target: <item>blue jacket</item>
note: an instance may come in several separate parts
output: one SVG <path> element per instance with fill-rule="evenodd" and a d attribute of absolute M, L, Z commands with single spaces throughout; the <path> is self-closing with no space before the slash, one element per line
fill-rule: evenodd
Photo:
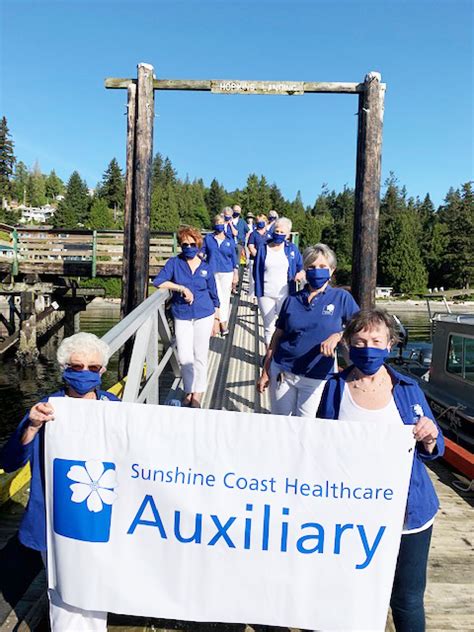
<path fill-rule="evenodd" d="M 210 233 L 205 236 L 203 246 L 201 252 L 205 255 L 207 263 L 208 263 L 214 273 L 227 272 L 232 272 L 233 270 L 238 268 L 236 249 L 234 240 L 226 237 L 220 242 L 217 241 L 213 233 Z"/>
<path fill-rule="evenodd" d="M 297 273 L 303 269 L 303 263 L 302 256 L 297 247 L 291 242 L 286 241 L 284 245 L 284 250 L 289 263 L 288 274 L 289 294 L 296 292 L 296 284 L 294 280 Z M 265 260 L 266 260 L 268 244 L 266 243 L 260 246 L 257 252 L 253 269 L 253 273 L 255 282 L 255 294 L 258 298 L 264 296 L 264 280 Z"/>
<path fill-rule="evenodd" d="M 439 433 L 435 447 L 431 455 L 425 450 L 422 443 L 416 443 L 415 453 L 409 486 L 404 529 L 415 529 L 422 526 L 434 517 L 439 507 L 438 499 L 432 483 L 424 465 L 424 461 L 430 461 L 444 454 L 444 439 L 438 425 Z M 435 421 L 433 414 L 420 387 L 415 380 L 396 371 L 389 365 L 385 365 L 394 380 L 393 396 L 396 406 L 404 424 L 413 425 L 418 421 L 417 407 L 421 406 L 424 415 Z M 327 381 L 317 413 L 317 418 L 330 419 L 338 419 L 340 406 L 346 378 L 354 366 L 350 366 L 342 372 L 334 375 Z"/>
<path fill-rule="evenodd" d="M 12 472 L 23 466 L 29 461 L 31 469 L 30 494 L 28 503 L 19 528 L 19 538 L 23 545 L 29 548 L 41 551 L 46 551 L 46 519 L 44 493 L 44 426 L 39 430 L 32 442 L 24 446 L 21 443 L 21 438 L 29 422 L 29 411 L 22 420 L 16 430 L 11 436 L 0 452 L 0 466 L 7 472 Z M 121 401 L 114 395 L 105 391 L 97 390 L 98 399 L 106 401 Z M 46 402 L 50 398 L 66 396 L 64 390 L 60 390 L 42 399 L 41 402 Z"/>
<path fill-rule="evenodd" d="M 220 307 L 214 275 L 210 267 L 206 262 L 202 262 L 193 274 L 184 256 L 180 255 L 170 258 L 154 279 L 152 284 L 157 287 L 168 280 L 184 286 L 193 293 L 194 299 L 192 304 L 187 303 L 182 295 L 177 292 L 173 292 L 171 309 L 174 319 L 186 320 L 201 319 L 214 314 L 216 308 Z"/>
<path fill-rule="evenodd" d="M 250 229 L 246 221 L 240 216 L 235 226 L 237 230 L 236 242 L 241 245 L 245 245 L 246 236 Z"/>

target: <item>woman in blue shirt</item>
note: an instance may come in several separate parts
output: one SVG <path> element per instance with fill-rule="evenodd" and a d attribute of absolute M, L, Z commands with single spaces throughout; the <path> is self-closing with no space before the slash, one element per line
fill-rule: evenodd
<path fill-rule="evenodd" d="M 228 323 L 230 308 L 231 293 L 238 283 L 238 266 L 236 250 L 234 241 L 225 236 L 225 222 L 221 215 L 214 216 L 214 232 L 210 233 L 205 236 L 203 246 L 201 251 L 214 274 L 220 306 L 220 329 L 222 337 L 228 335 Z"/>
<path fill-rule="evenodd" d="M 183 405 L 199 408 L 207 385 L 207 367 L 210 336 L 219 332 L 219 301 L 216 284 L 212 270 L 208 263 L 204 262 L 199 255 L 203 242 L 201 234 L 196 228 L 184 227 L 178 231 L 178 240 L 182 250 L 181 254 L 169 260 L 152 282 L 158 289 L 168 289 L 173 292 L 171 308 L 174 320 L 178 356 L 181 368 L 185 394 Z"/>
<path fill-rule="evenodd" d="M 289 294 L 295 291 L 297 282 L 305 275 L 302 270 L 303 266 L 301 254 L 295 245 L 289 241 L 292 225 L 291 221 L 287 218 L 281 218 L 276 221 L 274 230 L 271 240 L 261 246 L 258 250 L 253 270 L 255 285 L 255 295 L 257 296 L 259 309 L 263 320 L 265 342 L 267 349 L 275 328 L 275 323 L 283 302 Z"/>
<path fill-rule="evenodd" d="M 262 214 L 256 217 L 254 228 L 251 232 L 248 238 L 247 245 L 249 253 L 249 266 L 248 270 L 249 280 L 249 296 L 254 299 L 255 293 L 253 270 L 254 263 L 259 247 L 267 241 L 267 219 L 266 215 Z"/>
<path fill-rule="evenodd" d="M 336 267 L 336 258 L 334 252 L 324 244 L 317 244 L 306 249 L 303 258 L 307 284 L 304 289 L 288 297 L 282 306 L 265 360 L 258 386 L 260 393 L 269 385 L 272 414 L 277 414 L 314 417 L 328 376 L 334 371 L 335 349 L 341 339 L 344 326 L 359 308 L 352 296 L 346 290 L 331 287 L 328 282 Z"/>
<path fill-rule="evenodd" d="M 444 454 L 444 439 L 421 389 L 416 381 L 394 370 L 384 362 L 397 339 L 396 324 L 384 309 L 372 309 L 358 313 L 348 324 L 343 334 L 352 364 L 340 374 L 336 374 L 328 380 L 322 397 L 317 416 L 325 419 L 373 420 L 380 424 L 389 423 L 412 425 L 416 446 L 409 486 L 405 519 L 395 573 L 390 605 L 397 632 L 425 632 L 424 596 L 428 555 L 433 523 L 440 504 L 424 464 Z"/>
<path fill-rule="evenodd" d="M 44 477 L 44 428 L 46 423 L 51 423 L 54 419 L 54 398 L 61 397 L 92 399 L 103 401 L 120 401 L 113 394 L 100 390 L 101 376 L 105 372 L 110 353 L 108 345 L 93 334 L 81 332 L 63 340 L 58 348 L 57 355 L 58 362 L 63 371 L 64 388 L 44 398 L 28 412 L 0 452 L 0 466 L 7 472 L 13 472 L 29 462 L 31 470 L 30 497 L 19 530 L 19 539 L 24 546 L 41 552 L 43 560 L 46 566 L 46 523 Z M 50 589 L 48 593 L 50 604 L 50 622 L 52 632 L 63 632 L 67 630 L 90 630 L 107 632 L 107 612 L 86 611 L 63 602 L 56 590 Z M 89 502 L 96 500 L 91 493 Z"/>

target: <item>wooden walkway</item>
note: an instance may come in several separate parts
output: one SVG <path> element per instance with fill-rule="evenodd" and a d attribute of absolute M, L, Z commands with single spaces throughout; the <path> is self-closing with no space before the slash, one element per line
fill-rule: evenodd
<path fill-rule="evenodd" d="M 433 463 L 430 473 L 441 502 L 441 508 L 435 523 L 429 565 L 428 584 L 425 602 L 427 617 L 427 632 L 442 632 L 452 630 L 465 632 L 474 631 L 474 523 L 473 515 L 474 491 L 457 489 L 456 485 L 463 482 L 442 461 Z M 263 412 L 268 411 L 268 396 L 261 397 L 256 393 L 255 382 L 260 370 L 260 358 L 264 351 L 262 326 L 257 315 L 256 307 L 247 295 L 245 282 L 239 301 L 235 297 L 231 321 L 232 334 L 225 338 L 215 338 L 211 344 L 209 375 L 210 388 L 203 403 L 206 408 Z M 25 502 L 25 493 L 21 493 L 0 512 L 0 586 L 4 594 L 0 599 L 0 632 L 37 630 L 47 632 L 44 572 L 38 572 L 39 560 L 21 554 L 28 571 L 22 597 L 18 597 L 16 587 L 9 586 L 9 568 L 5 561 L 8 557 L 18 560 L 18 544 L 12 539 L 21 515 L 21 504 Z M 259 626 L 254 628 L 249 626 L 165 621 L 109 615 L 108 629 L 112 632 L 144 632 L 174 630 L 185 632 L 265 632 L 288 629 Z M 393 632 L 394 628 L 389 616 L 385 632 Z"/>

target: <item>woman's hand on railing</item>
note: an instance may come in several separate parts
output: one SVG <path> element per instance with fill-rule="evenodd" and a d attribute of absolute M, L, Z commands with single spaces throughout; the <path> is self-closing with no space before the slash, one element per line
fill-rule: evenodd
<path fill-rule="evenodd" d="M 269 385 L 270 381 L 270 378 L 268 374 L 265 370 L 263 370 L 261 375 L 257 382 L 257 390 L 261 395 Z"/>

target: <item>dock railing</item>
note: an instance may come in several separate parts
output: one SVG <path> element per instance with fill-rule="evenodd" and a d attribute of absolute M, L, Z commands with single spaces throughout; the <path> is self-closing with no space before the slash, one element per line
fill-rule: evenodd
<path fill-rule="evenodd" d="M 134 338 L 129 367 L 121 396 L 122 401 L 155 404 L 159 404 L 160 377 L 169 363 L 175 378 L 173 389 L 180 380 L 180 373 L 175 343 L 165 313 L 165 304 L 170 295 L 168 290 L 158 290 L 149 297 L 109 331 L 102 338 L 109 346 L 112 354 L 120 350 L 130 340 Z"/>

